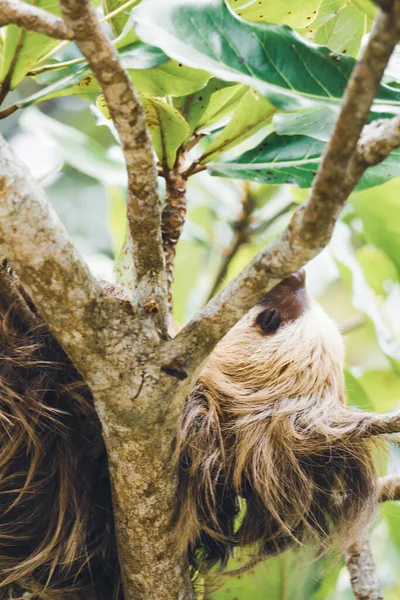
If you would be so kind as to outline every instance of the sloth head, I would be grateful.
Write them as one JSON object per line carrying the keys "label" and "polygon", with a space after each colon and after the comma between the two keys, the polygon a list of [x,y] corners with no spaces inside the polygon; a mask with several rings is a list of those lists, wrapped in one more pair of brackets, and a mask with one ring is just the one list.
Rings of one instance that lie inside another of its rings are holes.
{"label": "sloth head", "polygon": [[[217,346],[201,376],[206,379],[208,374],[219,387],[222,394],[226,393],[238,400],[251,398],[257,400],[260,395],[271,402],[288,395],[302,397],[312,393],[314,401],[319,393],[326,395],[328,389],[334,393],[338,401],[344,402],[343,378],[344,344],[338,328],[322,308],[308,293],[305,286],[305,272],[301,271],[288,277],[272,289],[224,338]],[[221,375],[216,382],[217,371]]]}
{"label": "sloth head", "polygon": [[[177,452],[179,459],[179,481],[175,519],[180,537],[189,547],[190,559],[196,567],[217,562],[225,564],[232,547],[251,544],[259,557],[275,554],[307,538],[317,539],[323,548],[334,536],[346,546],[354,541],[370,518],[375,498],[374,467],[368,441],[353,438],[350,434],[360,417],[346,409],[343,373],[344,345],[338,328],[306,290],[304,271],[288,277],[276,286],[221,340],[208,360],[186,405],[177,437]],[[243,499],[247,507],[243,515]],[[240,526],[236,519],[240,511]]]}

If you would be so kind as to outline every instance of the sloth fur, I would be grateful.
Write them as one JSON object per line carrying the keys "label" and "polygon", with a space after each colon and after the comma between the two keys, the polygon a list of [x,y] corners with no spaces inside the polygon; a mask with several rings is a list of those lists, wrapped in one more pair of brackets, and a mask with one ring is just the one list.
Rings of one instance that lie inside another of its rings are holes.
{"label": "sloth fur", "polygon": [[[310,533],[324,541],[333,527],[350,542],[370,517],[374,494],[374,470],[368,443],[345,436],[358,417],[346,411],[342,375],[343,345],[339,332],[320,307],[307,296],[302,275],[294,275],[276,287],[222,340],[207,363],[187,403],[177,435],[178,482],[175,518],[177,537],[185,554],[188,548],[192,565],[207,567],[217,562],[224,566],[232,547],[253,544],[259,556],[274,554]],[[90,391],[72,364],[49,332],[16,280],[8,275],[15,303],[0,295],[0,598],[19,598],[28,589],[31,599],[59,600],[123,600],[114,529],[106,451]]]}
{"label": "sloth fur", "polygon": [[362,416],[346,410],[343,374],[344,345],[337,327],[305,290],[304,272],[289,277],[278,285],[225,336],[208,360],[184,409],[178,434],[176,452],[179,463],[179,479],[175,517],[177,537],[184,553],[188,547],[190,562],[197,569],[206,569],[216,564],[224,567],[233,548],[251,545],[255,560],[281,552],[292,545],[314,537],[323,550],[334,535],[347,547],[370,521],[376,496],[375,483],[376,477],[369,441],[350,436]]}

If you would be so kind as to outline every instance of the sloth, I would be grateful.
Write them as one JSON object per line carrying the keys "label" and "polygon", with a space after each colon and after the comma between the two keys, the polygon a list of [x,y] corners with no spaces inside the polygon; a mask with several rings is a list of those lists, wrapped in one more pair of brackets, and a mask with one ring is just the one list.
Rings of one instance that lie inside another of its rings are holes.
{"label": "sloth", "polygon": [[351,434],[360,422],[362,414],[346,410],[343,372],[344,346],[339,330],[316,301],[311,298],[305,289],[305,272],[301,271],[290,276],[273,288],[220,342],[208,360],[185,406],[178,431],[176,449],[179,473],[174,519],[177,539],[183,552],[189,551],[189,563],[199,571],[218,565],[223,569],[235,547],[249,547],[251,558],[248,567],[262,559],[312,540],[316,541],[320,553],[340,542],[346,549],[369,524],[376,498],[376,475],[369,441]]}
{"label": "sloth", "polygon": [[[187,401],[176,435],[177,489],[173,523],[179,545],[193,567],[206,569],[217,563],[224,567],[234,547],[252,545],[258,557],[270,556],[304,540],[308,533],[325,543],[334,531],[349,544],[370,518],[375,496],[375,473],[368,442],[349,436],[360,415],[346,411],[342,372],[343,343],[336,327],[306,291],[302,273],[291,276],[271,290],[217,345]],[[0,598],[19,598],[28,590],[32,599],[123,600],[106,451],[90,391],[36,311],[17,279],[4,269],[0,297]],[[116,293],[108,285],[106,291]]]}

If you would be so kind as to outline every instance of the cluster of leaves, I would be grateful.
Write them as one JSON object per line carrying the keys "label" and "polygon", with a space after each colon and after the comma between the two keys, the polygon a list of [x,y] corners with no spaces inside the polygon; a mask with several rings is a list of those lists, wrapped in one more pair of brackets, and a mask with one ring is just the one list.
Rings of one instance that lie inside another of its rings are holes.
{"label": "cluster of leaves", "polygon": [[[307,196],[338,111],[343,92],[376,10],[370,0],[212,0],[106,0],[94,2],[144,105],[160,171],[173,168],[178,152],[187,153],[189,216],[177,255],[174,295],[175,318],[181,323],[193,314],[221,282],[235,276],[259,250],[286,225],[295,206]],[[342,325],[353,315],[360,324],[348,337],[347,385],[350,402],[365,409],[391,410],[400,399],[400,234],[398,181],[400,162],[398,152],[366,173],[343,215],[329,249],[314,269],[317,279],[324,282],[326,303]],[[107,191],[111,208],[108,218],[116,243],[101,235],[95,241],[98,250],[116,256],[123,245],[125,228],[124,190],[126,173],[115,130],[108,116],[100,88],[74,44],[58,41],[10,25],[2,31],[0,81],[4,94],[17,88],[16,108],[26,109],[20,119],[21,126],[46,136],[58,145],[65,161],[80,172],[79,178],[67,171],[68,188],[62,192],[60,179],[49,190],[53,195],[70,194],[72,181],[82,189],[96,189],[97,207],[88,207],[91,219],[85,219],[83,203],[76,206],[79,237],[102,203],[105,212],[106,196],[99,194],[98,180]],[[248,575],[226,576],[224,585],[216,590],[212,579],[204,584],[208,600],[289,599],[351,599],[339,562],[328,570],[325,564],[285,554],[256,567]],[[39,112],[33,105],[71,95],[88,101],[99,125],[106,125],[114,136],[114,148],[105,148],[95,132],[90,135]],[[400,558],[400,507],[391,502],[383,508],[385,518],[378,525],[374,540],[380,576],[388,599],[398,597],[400,583],[385,570],[385,564],[395,564]],[[394,61],[388,70],[372,110],[371,119],[392,117],[400,111],[400,77]],[[38,0],[35,5],[59,15],[56,0]],[[27,77],[39,83],[34,94],[25,94]],[[397,449],[393,444],[392,461],[396,462]],[[240,558],[229,566],[240,567]]]}

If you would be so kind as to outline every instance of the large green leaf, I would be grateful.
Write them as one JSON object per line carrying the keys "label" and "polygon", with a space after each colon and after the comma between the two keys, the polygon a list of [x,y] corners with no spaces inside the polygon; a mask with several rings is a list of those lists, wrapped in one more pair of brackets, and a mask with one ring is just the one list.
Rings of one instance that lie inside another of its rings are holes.
{"label": "large green leaf", "polygon": [[362,38],[369,30],[371,26],[371,21],[366,14],[362,11],[354,4],[350,3],[337,13],[336,17],[329,20],[316,31],[313,37],[314,42],[320,44],[325,45],[334,50],[348,54],[356,58],[360,49]]}
{"label": "large green leaf", "polygon": [[232,118],[222,131],[210,144],[199,160],[204,164],[213,160],[219,155],[247,139],[268,123],[271,119],[276,110],[269,101],[253,90],[249,90],[242,99]]}
{"label": "large green leaf", "polygon": [[280,135],[303,135],[317,139],[326,142],[329,140],[337,118],[337,112],[326,106],[317,106],[319,107],[308,108],[292,112],[282,112],[276,113],[273,117],[273,125],[276,132]]}
{"label": "large green leaf", "polygon": [[[177,150],[189,134],[189,127],[187,123],[180,113],[174,108],[160,99],[146,96],[141,96],[140,98],[145,110],[147,126],[151,135],[154,149],[161,164],[172,168],[175,162]],[[110,119],[110,114],[103,95],[100,95],[96,101],[96,105],[107,119]]]}
{"label": "large green leaf", "polygon": [[270,558],[260,563],[245,573],[233,575],[229,575],[229,571],[240,568],[248,561],[248,557],[239,556],[229,561],[227,569],[228,573],[216,578],[214,573],[206,580],[205,593],[205,600],[310,600],[313,591],[317,586],[317,581],[315,575],[319,566],[311,560],[309,553],[304,553],[301,557],[292,551],[287,551],[279,556]]}
{"label": "large green leaf", "polygon": [[[313,179],[316,173],[325,145],[322,141],[310,137],[298,135],[289,136],[285,135],[279,135],[274,132],[270,134],[255,148],[228,162],[214,163],[209,164],[208,169],[214,175],[243,179],[270,184],[295,184],[303,188],[311,187]],[[357,189],[365,189],[379,185],[389,179],[400,175],[400,149],[395,151],[382,163],[369,169],[359,183]]]}
{"label": "large green leaf", "polygon": [[[295,110],[319,104],[339,104],[350,74],[355,64],[354,58],[343,55],[332,55],[331,49],[309,43],[287,26],[248,23],[234,16],[221,0],[176,0],[172,3],[161,0],[144,0],[141,4],[133,10],[132,16],[137,34],[146,42],[158,46],[171,57],[191,67],[205,69],[220,79],[239,82],[250,86],[269,99],[274,105],[287,110]],[[381,87],[374,110],[387,111],[389,104],[400,108],[400,91],[386,85]]]}
{"label": "large green leaf", "polygon": [[130,68],[129,72],[138,93],[145,94],[152,96],[171,96],[175,97],[184,96],[191,94],[203,88],[207,83],[210,78],[210,74],[203,70],[195,69],[185,66],[180,62],[170,60],[151,69],[141,70]]}
{"label": "large green leaf", "polygon": [[280,23],[289,25],[295,28],[301,28],[306,27],[313,23],[317,15],[321,0],[288,0],[272,2],[271,0],[228,0],[229,5],[235,10],[237,14],[246,20],[253,21],[260,21],[270,23]]}
{"label": "large green leaf", "polygon": [[[129,20],[130,11],[132,10],[132,7],[139,3],[142,0],[103,0],[103,5],[105,14],[107,15],[119,9],[123,9],[114,16],[109,20],[110,25],[113,31],[116,36],[120,35],[123,31]],[[132,32],[133,36],[131,41],[134,41],[134,33]]]}
{"label": "large green leaf", "polygon": [[[58,43],[58,40],[33,32],[24,30],[14,25],[9,25],[5,29],[0,70],[0,82],[8,81],[10,89],[14,89],[22,80],[28,72],[35,66],[36,62]],[[57,0],[25,0],[30,4],[36,6],[56,15],[61,14]]]}
{"label": "large green leaf", "polygon": [[149,130],[152,137],[153,145],[160,163],[172,168],[175,162],[176,152],[189,133],[189,126],[185,120],[178,111],[168,104],[156,98],[144,97],[141,97],[146,113],[146,119]]}
{"label": "large green leaf", "polygon": [[[97,81],[94,77],[86,63],[78,66],[74,65],[60,71],[61,78],[53,83],[43,88],[38,92],[17,102],[18,107],[23,108],[52,98],[72,95],[79,96],[98,95],[101,90]],[[126,68],[131,69],[134,65],[136,74],[141,69],[147,69],[150,74],[153,68],[168,61],[168,57],[158,48],[153,46],[149,46],[141,42],[137,42],[120,50],[120,56],[121,64]]]}
{"label": "large green leaf", "polygon": [[224,82],[215,78],[211,78],[207,85],[197,93],[191,94],[183,97],[175,98],[173,102],[174,107],[184,116],[188,123],[190,128],[190,133],[204,125],[209,125],[222,118],[227,114],[234,111],[241,98],[246,92],[247,88],[239,84],[229,83]]}

